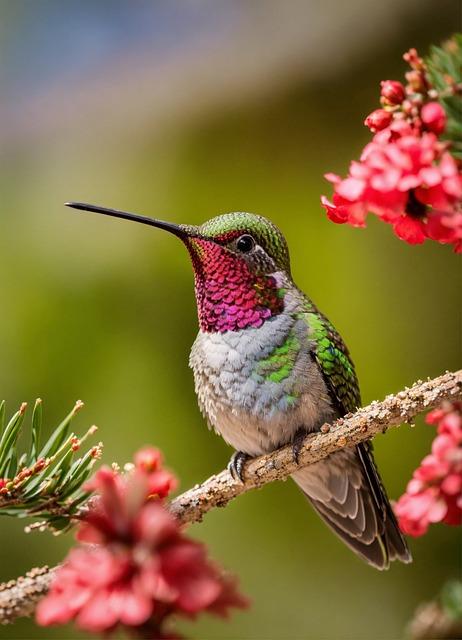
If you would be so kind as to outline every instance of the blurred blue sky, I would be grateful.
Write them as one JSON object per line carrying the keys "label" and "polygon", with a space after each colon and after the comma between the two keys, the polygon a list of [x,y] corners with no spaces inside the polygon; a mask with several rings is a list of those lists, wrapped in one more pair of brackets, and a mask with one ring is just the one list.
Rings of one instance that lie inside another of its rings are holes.
{"label": "blurred blue sky", "polygon": [[[10,98],[25,97],[65,78],[67,82],[73,77],[92,72],[97,68],[107,64],[122,51],[149,48],[154,56],[167,56],[173,51],[189,46],[204,33],[229,27],[238,6],[234,2],[217,4],[210,2],[157,2],[149,0],[137,0],[136,9],[132,3],[109,0],[88,1],[68,0],[59,3],[54,0],[18,0],[14,2],[3,2],[3,13],[8,15],[9,27],[0,28],[2,52],[2,63],[0,67],[0,79]],[[211,12],[211,5],[216,5]]]}
{"label": "blurred blue sky", "polygon": [[[0,23],[0,117],[3,125],[0,131],[0,143],[30,141],[32,136],[46,136],[48,142],[77,125],[80,139],[87,129],[80,124],[88,115],[99,111],[101,128],[105,129],[105,114],[109,115],[111,125],[121,130],[134,129],[135,124],[163,127],[206,111],[243,104],[285,87],[298,85],[301,79],[322,80],[342,72],[349,73],[361,55],[388,40],[396,40],[406,31],[413,33],[413,40],[419,40],[419,23],[415,21],[415,11],[420,11],[420,21],[431,20],[432,0],[395,0],[372,4],[366,0],[312,2],[293,0],[288,4],[276,0],[215,2],[211,0],[163,1],[139,0],[135,3],[124,1],[58,0],[0,0],[2,19]],[[435,18],[435,26],[445,22],[444,12]]]}

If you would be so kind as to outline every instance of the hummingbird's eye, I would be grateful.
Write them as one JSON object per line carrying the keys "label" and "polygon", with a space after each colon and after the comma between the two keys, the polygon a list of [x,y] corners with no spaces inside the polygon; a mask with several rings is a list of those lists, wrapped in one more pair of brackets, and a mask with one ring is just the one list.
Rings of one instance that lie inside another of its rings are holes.
{"label": "hummingbird's eye", "polygon": [[237,239],[236,243],[236,247],[239,252],[244,253],[249,253],[255,247],[255,242],[253,238],[249,234],[244,234]]}

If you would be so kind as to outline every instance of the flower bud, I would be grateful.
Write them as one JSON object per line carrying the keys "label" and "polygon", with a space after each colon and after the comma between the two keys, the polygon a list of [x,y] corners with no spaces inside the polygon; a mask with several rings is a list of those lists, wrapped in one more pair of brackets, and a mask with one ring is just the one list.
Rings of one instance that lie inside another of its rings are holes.
{"label": "flower bud", "polygon": [[424,93],[427,88],[427,84],[425,76],[422,71],[415,70],[411,70],[405,74],[406,79],[408,83],[408,87],[410,91],[418,93]]}
{"label": "flower bud", "polygon": [[429,102],[422,107],[421,116],[422,121],[426,129],[438,135],[444,132],[446,125],[446,114],[444,109],[439,102]]}
{"label": "flower bud", "polygon": [[33,472],[34,474],[39,473],[47,466],[47,462],[45,458],[41,457],[35,463],[33,468]]}
{"label": "flower bud", "polygon": [[403,59],[414,69],[420,70],[424,69],[424,63],[423,59],[419,56],[417,51],[415,48],[411,48],[410,50],[403,55]]}
{"label": "flower bud", "polygon": [[413,102],[407,99],[403,101],[402,106],[402,111],[408,116],[413,116],[415,115],[414,111],[414,107]]}
{"label": "flower bud", "polygon": [[401,104],[405,97],[405,90],[403,85],[398,81],[389,80],[381,81],[381,94],[383,101],[387,104],[393,105],[397,105]]}
{"label": "flower bud", "polygon": [[374,133],[383,129],[387,127],[391,122],[393,118],[391,113],[383,109],[377,109],[368,115],[364,122],[365,126],[366,126]]}

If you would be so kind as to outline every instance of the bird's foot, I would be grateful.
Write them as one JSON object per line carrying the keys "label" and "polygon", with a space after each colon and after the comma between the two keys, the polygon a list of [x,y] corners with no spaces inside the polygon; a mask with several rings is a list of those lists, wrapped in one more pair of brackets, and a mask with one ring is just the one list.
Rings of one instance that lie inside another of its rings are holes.
{"label": "bird's foot", "polygon": [[308,433],[302,426],[296,432],[293,439],[292,444],[292,452],[293,460],[297,465],[299,462],[299,457],[300,453],[304,440]]}
{"label": "bird's foot", "polygon": [[228,464],[227,468],[234,480],[237,480],[243,483],[244,481],[243,474],[243,470],[245,463],[252,457],[247,454],[241,451],[236,451],[232,456]]}

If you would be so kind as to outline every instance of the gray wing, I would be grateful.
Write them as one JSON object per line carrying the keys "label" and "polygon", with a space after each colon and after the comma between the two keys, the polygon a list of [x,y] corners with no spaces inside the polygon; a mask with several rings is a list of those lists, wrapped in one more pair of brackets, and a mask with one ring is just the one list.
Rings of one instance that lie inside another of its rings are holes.
{"label": "gray wing", "polygon": [[383,487],[368,446],[360,446],[353,449],[346,449],[338,452],[321,461],[296,472],[292,476],[308,498],[315,509],[332,530],[355,552],[369,563],[379,569],[387,569],[390,561],[397,558],[406,563],[411,561],[411,555],[400,532]]}

